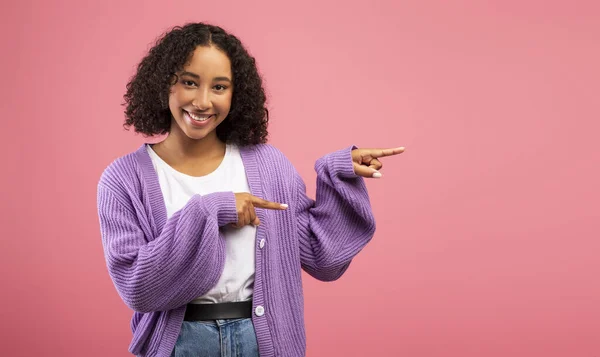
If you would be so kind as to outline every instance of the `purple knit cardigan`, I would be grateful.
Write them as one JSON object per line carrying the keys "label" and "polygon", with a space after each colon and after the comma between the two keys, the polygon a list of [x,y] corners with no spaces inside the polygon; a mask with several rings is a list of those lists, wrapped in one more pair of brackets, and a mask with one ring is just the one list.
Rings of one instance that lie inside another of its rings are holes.
{"label": "purple knit cardigan", "polygon": [[[158,178],[144,144],[136,151],[116,160],[103,171],[98,187],[98,209],[102,240],[108,272],[121,298],[134,312],[131,322],[133,338],[128,351],[139,356],[170,357],[179,334],[187,303],[209,291],[218,281],[224,266],[225,246],[220,227],[237,221],[235,198],[232,191],[193,196],[185,206],[168,219]],[[317,182],[316,201],[307,197],[304,182],[292,165],[281,152],[269,145],[257,145],[240,148],[251,193],[260,198],[290,205],[286,211],[256,209],[261,223],[257,228],[255,250],[255,276],[253,307],[264,307],[264,314],[252,318],[255,328],[261,356],[304,356],[306,344],[301,269],[317,279],[324,281],[336,280],[345,272],[354,256],[369,242],[375,232],[375,224],[364,180],[354,173],[351,157],[352,147],[326,155],[316,162]]]}

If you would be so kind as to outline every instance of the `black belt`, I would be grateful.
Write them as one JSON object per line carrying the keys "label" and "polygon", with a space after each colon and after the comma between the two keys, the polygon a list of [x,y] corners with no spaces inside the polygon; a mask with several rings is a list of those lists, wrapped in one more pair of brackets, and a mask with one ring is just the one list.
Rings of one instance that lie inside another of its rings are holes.
{"label": "black belt", "polygon": [[184,320],[187,321],[200,321],[224,319],[247,318],[252,318],[252,300],[247,300],[249,301],[218,303],[196,304],[187,304]]}

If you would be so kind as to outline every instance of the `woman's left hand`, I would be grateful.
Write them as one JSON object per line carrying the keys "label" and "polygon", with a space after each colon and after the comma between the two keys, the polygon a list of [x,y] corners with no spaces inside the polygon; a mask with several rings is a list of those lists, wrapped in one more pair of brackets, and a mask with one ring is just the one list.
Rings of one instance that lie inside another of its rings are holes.
{"label": "woman's left hand", "polygon": [[382,176],[379,171],[383,165],[378,159],[382,157],[396,155],[404,152],[405,148],[400,146],[399,148],[387,149],[355,149],[351,151],[352,156],[354,171],[359,176],[370,178],[381,178]]}

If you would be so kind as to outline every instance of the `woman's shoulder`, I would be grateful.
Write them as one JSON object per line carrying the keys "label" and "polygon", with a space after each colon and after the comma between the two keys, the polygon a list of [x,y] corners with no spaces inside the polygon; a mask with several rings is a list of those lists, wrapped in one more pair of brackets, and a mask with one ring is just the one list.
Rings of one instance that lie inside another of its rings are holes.
{"label": "woman's shoulder", "polygon": [[144,155],[148,155],[146,150],[146,144],[143,144],[142,146],[134,151],[116,158],[106,167],[102,173],[99,181],[99,185],[110,186],[119,186],[125,184],[129,184],[133,182],[138,181],[138,177],[140,172],[140,156]]}
{"label": "woman's shoulder", "polygon": [[274,146],[270,144],[259,144],[257,145],[253,145],[247,149],[255,152],[259,160],[262,164],[266,164],[275,168],[279,168],[288,167],[293,170],[293,165],[291,162],[283,152]]}
{"label": "woman's shoulder", "polygon": [[258,144],[256,145],[252,145],[251,147],[258,155],[268,157],[275,160],[289,161],[283,152],[271,144]]}

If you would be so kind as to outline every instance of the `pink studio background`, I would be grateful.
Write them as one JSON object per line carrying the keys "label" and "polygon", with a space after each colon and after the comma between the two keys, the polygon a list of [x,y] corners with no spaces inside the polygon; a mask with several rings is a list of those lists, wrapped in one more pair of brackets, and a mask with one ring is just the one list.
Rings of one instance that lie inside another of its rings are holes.
{"label": "pink studio background", "polygon": [[327,285],[305,277],[308,356],[590,356],[600,355],[600,209],[600,151],[598,147],[600,74],[600,7],[593,2],[523,1],[409,1],[303,1],[299,2],[97,1],[4,1],[1,6],[2,127],[4,131],[1,183],[1,356],[128,356],[130,310],[120,300],[105,269],[96,208],[96,185],[102,171],[112,160],[137,148],[144,138],[121,129],[124,86],[152,41],[167,28],[192,20],[216,23],[238,35],[257,59],[270,96],[271,142],[285,152],[306,180],[310,194],[314,194],[313,162],[323,154],[353,144],[365,147],[407,146],[406,154],[384,160],[383,179],[367,182],[379,227],[373,242],[358,256],[343,279]]}

